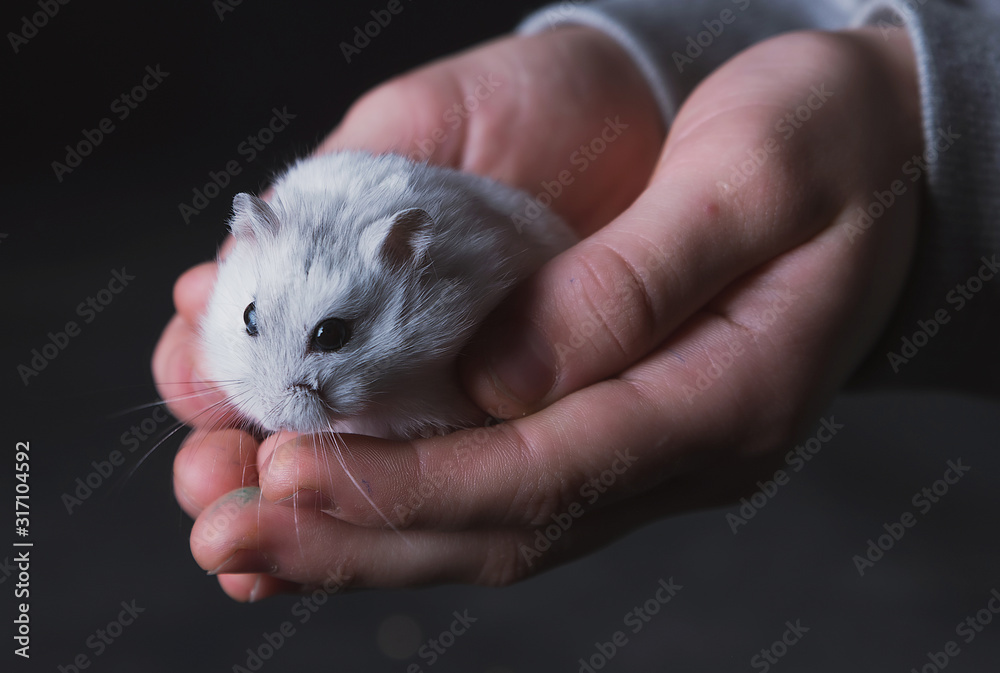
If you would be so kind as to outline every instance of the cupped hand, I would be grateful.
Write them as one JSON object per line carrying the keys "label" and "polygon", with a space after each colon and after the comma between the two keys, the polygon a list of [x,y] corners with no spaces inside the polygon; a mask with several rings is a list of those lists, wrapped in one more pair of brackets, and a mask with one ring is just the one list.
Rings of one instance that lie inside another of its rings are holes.
{"label": "cupped hand", "polygon": [[[573,170],[573,184],[558,183],[559,195],[552,205],[583,236],[611,220],[642,191],[655,164],[665,132],[655,102],[628,58],[609,38],[590,30],[570,27],[549,35],[504,38],[389,80],[360,99],[316,152],[350,149],[400,153],[414,158],[479,173],[538,194],[544,191],[541,183],[557,180],[561,172]],[[193,267],[178,280],[173,297],[178,311],[165,330],[154,355],[153,369],[159,392],[177,418],[201,429],[187,440],[175,463],[175,493],[185,510],[194,517],[228,493],[240,501],[246,493],[235,489],[258,485],[256,439],[225,427],[236,425],[221,393],[200,375],[197,330],[216,275],[215,262]],[[223,585],[237,598],[262,595],[289,586],[260,578],[222,576]],[[599,150],[600,160],[581,169],[582,163]],[[211,560],[202,562],[210,569],[220,565]],[[214,526],[221,531],[225,517]],[[197,556],[201,547],[192,541]]]}
{"label": "cupped hand", "polygon": [[[726,501],[750,488],[766,463],[808,426],[867,353],[887,320],[905,279],[916,232],[918,184],[910,183],[902,167],[922,146],[915,68],[906,33],[857,32],[789,34],[748,49],[712,74],[683,105],[657,161],[647,153],[661,146],[645,97],[609,97],[600,88],[632,79],[591,64],[596,79],[587,82],[587,61],[528,61],[521,83],[567,87],[546,104],[565,111],[567,92],[584,96],[572,115],[507,108],[506,115],[538,133],[523,146],[505,124],[502,105],[482,116],[483,128],[469,122],[463,148],[440,144],[440,160],[497,177],[533,191],[567,167],[569,149],[599,136],[608,116],[631,124],[552,205],[590,236],[543,268],[490,318],[462,364],[468,391],[482,408],[510,420],[503,424],[403,443],[347,436],[338,440],[277,435],[260,444],[235,430],[197,433],[177,457],[175,485],[180,502],[197,519],[191,549],[202,566],[220,572],[224,588],[238,599],[255,598],[303,584],[392,586],[444,581],[503,584],[580,555],[658,516]],[[402,80],[399,94],[375,93],[344,120],[343,131],[360,108],[394,95],[420,101],[432,84],[477,51]],[[193,324],[212,273],[202,268],[178,283],[179,320]],[[590,30],[576,29],[530,38],[539,42],[571,34],[587,49],[622,56]],[[396,129],[395,144],[415,135],[386,101],[370,119]],[[491,63],[524,63],[523,37],[495,44]],[[519,163],[508,152],[520,148],[533,158]],[[508,130],[500,138],[476,135],[490,128]],[[335,133],[330,146],[353,146]],[[859,220],[865,209],[879,216]]]}

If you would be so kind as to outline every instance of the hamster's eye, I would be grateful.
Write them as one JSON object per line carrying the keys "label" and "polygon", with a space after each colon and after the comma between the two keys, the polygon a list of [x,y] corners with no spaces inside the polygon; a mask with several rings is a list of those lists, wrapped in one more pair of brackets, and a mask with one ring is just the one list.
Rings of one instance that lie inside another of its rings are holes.
{"label": "hamster's eye", "polygon": [[251,336],[258,336],[257,318],[255,305],[252,301],[246,308],[243,316],[246,327],[247,334]]}
{"label": "hamster's eye", "polygon": [[336,351],[343,347],[349,340],[351,336],[351,332],[349,326],[344,320],[337,318],[333,318],[322,321],[316,328],[312,337],[311,346],[312,350],[329,351]]}

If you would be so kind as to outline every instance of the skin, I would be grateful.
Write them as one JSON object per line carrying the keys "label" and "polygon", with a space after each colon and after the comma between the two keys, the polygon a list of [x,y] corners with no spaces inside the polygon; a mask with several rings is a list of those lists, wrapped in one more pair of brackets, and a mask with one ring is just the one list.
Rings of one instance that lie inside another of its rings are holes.
{"label": "skin", "polygon": [[[410,153],[438,127],[449,131],[429,160],[480,173],[536,193],[567,168],[575,179],[551,205],[587,239],[546,265],[493,314],[461,361],[463,381],[473,401],[504,424],[402,443],[344,435],[346,462],[390,523],[371,506],[330,452],[330,443],[281,432],[262,441],[230,427],[208,406],[219,399],[199,378],[196,326],[214,280],[214,262],[189,270],[175,284],[176,315],[165,329],[152,363],[159,390],[176,416],[196,427],[174,461],[178,503],[196,520],[190,539],[194,557],[238,601],[312,587],[403,586],[447,581],[503,585],[580,556],[645,523],[669,514],[731,501],[747,494],[820,413],[866,355],[888,319],[906,277],[916,235],[919,189],[908,189],[866,232],[855,229],[857,211],[902,176],[903,163],[923,150],[915,63],[905,30],[788,34],[754,46],[723,65],[690,94],[667,135],[649,90],[625,53],[597,31],[573,27],[531,37],[507,37],[412,72],[376,88],[357,102],[317,152],[348,148]],[[474,92],[477,76],[490,73],[503,84],[454,132],[442,122],[444,112]],[[582,173],[570,161],[574,151],[599,136],[608,116],[629,125]],[[796,128],[775,125],[807,104],[815,86],[833,93]]]}

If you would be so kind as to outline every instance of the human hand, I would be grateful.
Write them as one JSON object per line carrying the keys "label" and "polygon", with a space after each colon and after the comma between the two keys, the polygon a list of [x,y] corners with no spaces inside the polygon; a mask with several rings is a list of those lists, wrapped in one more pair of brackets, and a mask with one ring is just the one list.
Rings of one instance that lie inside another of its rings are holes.
{"label": "human hand", "polygon": [[[610,220],[640,193],[654,165],[664,134],[656,105],[625,54],[607,38],[591,30],[574,28],[543,36],[506,38],[434,64],[385,84],[361,99],[317,152],[352,148],[413,154],[415,150],[430,161],[476,172],[537,192],[539,184],[570,168],[576,173],[573,184],[566,187],[554,207],[584,235]],[[236,424],[236,420],[222,404],[225,398],[199,377],[196,329],[215,278],[215,263],[199,265],[180,278],[174,290],[178,312],[166,329],[154,357],[154,373],[160,392],[176,416],[203,430],[189,438],[176,460],[175,483],[178,500],[193,517],[234,488],[258,485],[255,438],[232,430],[205,432]],[[628,130],[601,149],[600,159],[584,169],[570,162],[582,144],[608,135],[606,118],[618,119]],[[235,596],[245,599],[252,589],[255,597],[288,585],[246,577],[222,576],[223,585]]]}
{"label": "human hand", "polygon": [[[198,435],[178,456],[176,485],[183,506],[199,519],[192,534],[192,549],[203,567],[266,575],[220,576],[229,595],[246,600],[291,587],[287,582],[317,584],[334,574],[352,584],[387,586],[433,581],[504,583],[578,555],[657,516],[724,500],[753,483],[756,460],[788,445],[862,359],[886,320],[906,274],[916,226],[916,188],[906,189],[869,230],[858,230],[854,215],[899,178],[905,160],[922,149],[912,53],[902,30],[883,43],[876,33],[786,35],[750,49],[719,69],[695,91],[680,112],[647,189],[620,216],[544,268],[489,319],[465,364],[467,386],[481,407],[514,419],[500,426],[400,444],[347,436],[351,472],[374,486],[369,497],[401,532],[390,530],[320,443],[278,435],[257,446],[234,431]],[[304,489],[326,496],[319,509],[278,502]],[[570,526],[540,544],[538,532],[569,514]],[[225,492],[254,480],[258,477],[263,498]],[[775,125],[811,100],[807,121]],[[587,194],[566,194],[556,205],[565,212]],[[222,531],[211,523],[226,509],[234,513]]]}

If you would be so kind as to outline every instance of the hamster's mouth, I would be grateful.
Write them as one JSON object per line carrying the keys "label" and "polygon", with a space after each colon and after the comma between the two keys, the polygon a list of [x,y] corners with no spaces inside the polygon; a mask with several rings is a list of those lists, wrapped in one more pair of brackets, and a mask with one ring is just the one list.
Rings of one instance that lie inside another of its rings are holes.
{"label": "hamster's mouth", "polygon": [[344,430],[339,429],[351,416],[335,409],[324,396],[321,391],[306,384],[292,384],[287,391],[258,422],[271,432],[288,431],[303,433],[319,433]]}

